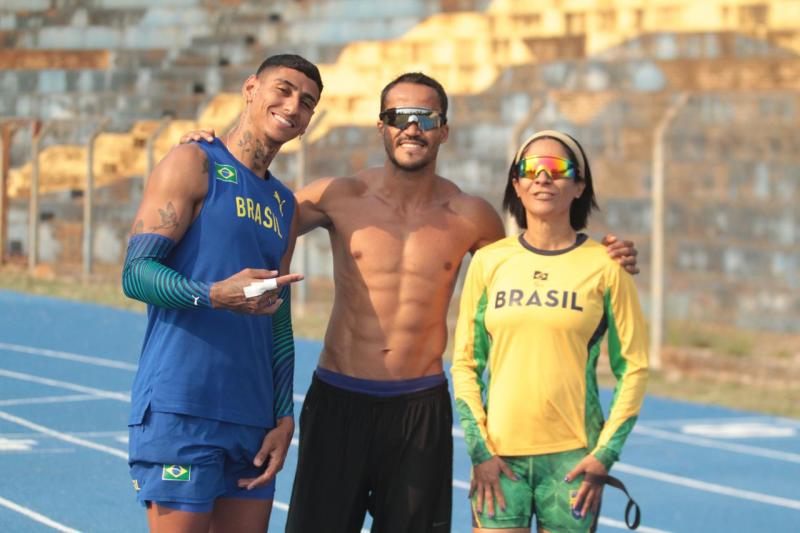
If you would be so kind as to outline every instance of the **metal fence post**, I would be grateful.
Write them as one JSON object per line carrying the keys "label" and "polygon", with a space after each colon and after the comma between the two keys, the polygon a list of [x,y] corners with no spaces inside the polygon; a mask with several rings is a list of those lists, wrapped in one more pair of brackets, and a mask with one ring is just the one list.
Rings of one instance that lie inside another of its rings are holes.
{"label": "metal fence post", "polygon": [[36,123],[34,126],[34,133],[32,145],[33,157],[30,190],[28,230],[28,270],[29,274],[33,274],[38,260],[39,222],[39,208],[38,204],[39,198],[40,166],[39,161],[41,140],[51,128],[52,123],[47,121],[37,132]]}
{"label": "metal fence post", "polygon": [[0,266],[4,263],[5,257],[7,238],[7,179],[10,163],[11,127],[10,123],[4,123],[0,132]]}
{"label": "metal fence post", "polygon": [[84,284],[88,283],[91,277],[93,260],[93,208],[94,186],[94,145],[97,138],[109,122],[110,118],[104,118],[97,126],[88,140],[87,149],[87,170],[84,195],[83,210],[83,231],[82,254],[83,263],[82,274],[82,280]]}
{"label": "metal fence post", "polygon": [[665,204],[664,193],[664,142],[666,131],[679,110],[688,101],[689,93],[679,93],[678,98],[669,106],[654,130],[652,165],[652,197],[651,262],[650,335],[650,348],[649,352],[651,368],[658,370],[662,367],[661,352],[661,347],[663,343],[664,271],[664,208]]}

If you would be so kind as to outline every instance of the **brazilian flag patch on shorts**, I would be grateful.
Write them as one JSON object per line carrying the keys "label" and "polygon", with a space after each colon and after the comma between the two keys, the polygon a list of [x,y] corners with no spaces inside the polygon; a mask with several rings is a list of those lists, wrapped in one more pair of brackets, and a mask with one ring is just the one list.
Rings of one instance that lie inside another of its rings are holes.
{"label": "brazilian flag patch on shorts", "polygon": [[162,471],[162,480],[171,481],[191,481],[191,465],[168,465],[164,464]]}

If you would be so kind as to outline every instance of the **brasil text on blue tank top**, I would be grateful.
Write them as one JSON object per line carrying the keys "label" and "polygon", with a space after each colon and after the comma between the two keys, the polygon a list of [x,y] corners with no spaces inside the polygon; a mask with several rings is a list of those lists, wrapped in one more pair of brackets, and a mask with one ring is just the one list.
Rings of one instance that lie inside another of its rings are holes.
{"label": "brasil text on blue tank top", "polygon": [[[132,389],[132,408],[129,424],[140,424],[148,405],[153,411],[183,414],[266,428],[274,427],[271,316],[239,314],[219,309],[175,310],[149,305],[147,327],[138,369]],[[210,282],[223,280],[246,268],[279,270],[281,258],[287,250],[290,228],[296,201],[291,191],[270,174],[264,180],[236,159],[217,138],[212,144],[198,143],[208,157],[208,191],[198,216],[164,263],[189,279]]]}

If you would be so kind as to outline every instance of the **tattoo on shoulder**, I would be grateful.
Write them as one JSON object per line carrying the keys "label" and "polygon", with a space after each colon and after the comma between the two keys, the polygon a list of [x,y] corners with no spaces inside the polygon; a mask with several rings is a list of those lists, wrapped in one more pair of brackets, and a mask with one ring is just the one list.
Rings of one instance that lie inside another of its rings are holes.
{"label": "tattoo on shoulder", "polygon": [[172,202],[168,202],[165,209],[158,209],[161,219],[161,224],[151,227],[151,230],[166,229],[170,229],[177,228],[179,225],[178,216],[176,211]]}

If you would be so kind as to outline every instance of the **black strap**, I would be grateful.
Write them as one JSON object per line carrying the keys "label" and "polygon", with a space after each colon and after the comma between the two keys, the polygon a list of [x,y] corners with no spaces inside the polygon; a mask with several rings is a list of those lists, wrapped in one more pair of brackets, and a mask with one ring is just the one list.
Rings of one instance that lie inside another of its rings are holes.
{"label": "black strap", "polygon": [[[630,495],[627,489],[622,481],[615,477],[610,475],[604,476],[586,473],[583,481],[593,484],[607,484],[622,491],[628,498],[628,502],[625,511],[625,521],[628,528],[632,530],[637,529],[641,521],[641,512],[640,507],[636,501]],[[632,521],[630,517],[631,510],[635,511],[634,512]]]}
{"label": "black strap", "polygon": [[[625,511],[625,521],[628,528],[634,530],[638,528],[641,520],[641,512],[640,507],[636,501],[631,497],[622,481],[615,477],[608,475],[605,482],[607,484],[622,491],[628,498],[628,502]],[[632,521],[631,522],[630,515],[632,508],[634,512]]]}

